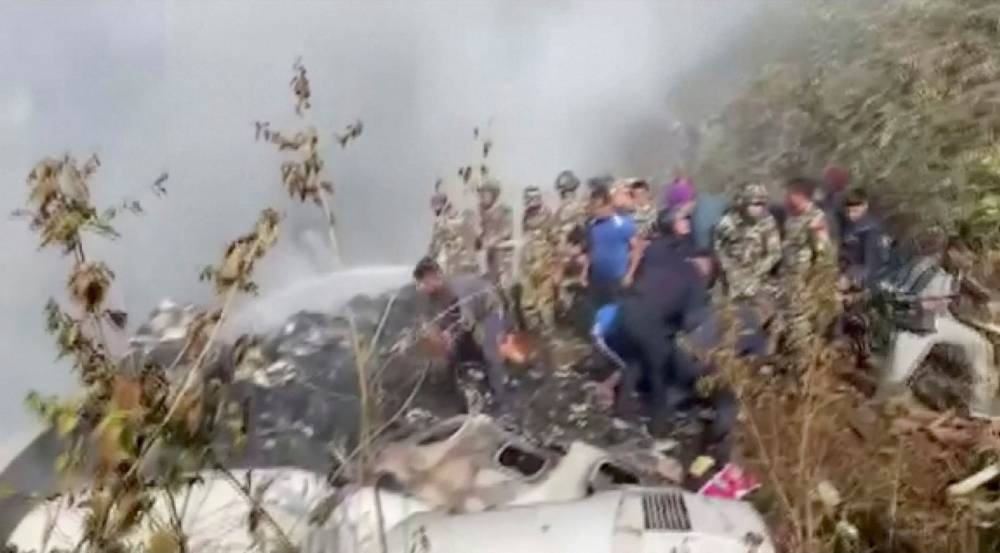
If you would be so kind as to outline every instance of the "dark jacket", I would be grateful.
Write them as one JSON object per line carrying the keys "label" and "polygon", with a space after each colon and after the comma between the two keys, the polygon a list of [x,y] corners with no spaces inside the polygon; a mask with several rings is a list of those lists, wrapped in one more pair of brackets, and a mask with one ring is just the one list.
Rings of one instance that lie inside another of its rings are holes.
{"label": "dark jacket", "polygon": [[649,242],[645,249],[636,271],[636,281],[640,280],[645,272],[674,268],[685,262],[686,258],[695,253],[695,247],[692,235],[680,237],[673,235],[658,235]]}
{"label": "dark jacket", "polygon": [[881,225],[876,218],[868,214],[856,222],[846,221],[841,237],[840,252],[840,261],[842,270],[854,284],[867,287],[874,283],[875,279],[879,277],[889,262],[890,248],[889,240]]}
{"label": "dark jacket", "polygon": [[707,284],[703,276],[691,262],[683,261],[679,263],[649,268],[643,273],[642,278],[636,280],[629,294],[636,301],[657,314],[663,325],[667,335],[672,336],[678,332],[691,329],[698,323],[709,300]]}

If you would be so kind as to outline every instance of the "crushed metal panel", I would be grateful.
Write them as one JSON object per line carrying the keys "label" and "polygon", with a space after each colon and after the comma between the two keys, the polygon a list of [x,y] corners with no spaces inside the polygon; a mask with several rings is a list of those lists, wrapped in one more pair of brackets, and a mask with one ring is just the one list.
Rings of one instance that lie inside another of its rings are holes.
{"label": "crushed metal panel", "polygon": [[641,496],[642,502],[644,529],[651,530],[688,531],[692,528],[687,508],[682,493],[675,491],[666,492],[644,492]]}

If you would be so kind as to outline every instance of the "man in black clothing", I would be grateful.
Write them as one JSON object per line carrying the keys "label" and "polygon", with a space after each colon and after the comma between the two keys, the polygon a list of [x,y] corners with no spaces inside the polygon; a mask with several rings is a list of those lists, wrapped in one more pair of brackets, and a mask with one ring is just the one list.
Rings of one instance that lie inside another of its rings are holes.
{"label": "man in black clothing", "polygon": [[656,222],[654,237],[644,246],[636,272],[635,280],[639,281],[642,277],[642,273],[649,270],[659,270],[665,267],[673,267],[685,262],[688,257],[696,254],[693,236],[691,232],[691,220],[690,215],[678,207],[659,211]]}
{"label": "man in black clothing", "polygon": [[852,189],[846,195],[844,202],[845,220],[840,247],[840,262],[847,286],[857,288],[866,288],[872,285],[889,262],[890,246],[889,239],[878,220],[869,211],[869,204],[867,192],[862,189]]}
{"label": "man in black clothing", "polygon": [[620,411],[631,411],[630,399],[640,382],[646,382],[648,390],[648,403],[655,419],[662,421],[670,412],[666,389],[671,379],[670,368],[675,346],[674,339],[678,333],[697,327],[705,315],[708,297],[707,284],[712,268],[711,259],[701,254],[677,265],[647,272],[643,282],[623,296],[619,302],[602,307],[597,313],[592,331],[592,338],[598,350],[612,361],[619,370],[603,385],[607,388],[618,388],[616,405]]}

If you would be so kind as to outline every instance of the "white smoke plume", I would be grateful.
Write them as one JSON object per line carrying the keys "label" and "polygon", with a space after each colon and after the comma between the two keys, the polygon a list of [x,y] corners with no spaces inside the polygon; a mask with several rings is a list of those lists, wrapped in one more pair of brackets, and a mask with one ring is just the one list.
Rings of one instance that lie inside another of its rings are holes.
{"label": "white smoke plume", "polygon": [[[48,154],[100,155],[104,163],[93,185],[98,204],[140,194],[162,171],[169,171],[168,197],[145,199],[146,215],[118,223],[124,237],[113,244],[94,240],[93,252],[110,262],[118,276],[114,299],[139,320],[164,296],[197,302],[207,298],[208,288],[196,280],[200,266],[214,262],[227,241],[250,228],[260,208],[275,205],[289,215],[281,248],[263,267],[265,293],[323,271],[324,263],[314,244],[318,212],[286,199],[278,178],[279,157],[269,145],[253,142],[253,121],[269,120],[276,129],[297,126],[288,86],[293,61],[301,55],[312,81],[315,123],[326,139],[325,155],[338,187],[336,201],[346,261],[352,265],[413,263],[429,237],[428,198],[436,177],[453,178],[458,167],[475,160],[472,127],[486,127],[495,145],[490,164],[505,186],[505,199],[516,203],[524,186],[535,183],[549,191],[557,172],[568,167],[585,177],[599,173],[668,175],[663,137],[680,114],[670,113],[668,98],[676,76],[719,54],[735,31],[760,21],[762,3],[750,0],[547,1],[358,1],[350,2],[200,2],[2,3],[0,16],[0,207],[9,212],[25,199],[24,178],[35,161]],[[2,220],[0,350],[6,353],[0,371],[0,413],[5,429],[30,429],[21,401],[27,390],[57,391],[70,389],[73,378],[65,366],[53,363],[54,350],[43,330],[41,306],[63,286],[68,261],[51,251],[39,252],[23,221]],[[357,118],[364,120],[364,135],[342,152],[332,135]],[[0,464],[13,452],[0,443]],[[24,432],[12,432],[5,439],[22,440]]]}

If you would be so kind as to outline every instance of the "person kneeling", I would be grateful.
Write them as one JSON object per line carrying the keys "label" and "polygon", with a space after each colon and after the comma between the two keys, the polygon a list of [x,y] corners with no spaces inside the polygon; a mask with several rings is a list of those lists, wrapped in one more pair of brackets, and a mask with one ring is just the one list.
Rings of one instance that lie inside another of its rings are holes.
{"label": "person kneeling", "polygon": [[456,365],[481,359],[485,362],[486,374],[495,402],[502,408],[506,407],[507,399],[505,361],[523,362],[522,353],[515,346],[502,299],[493,283],[475,275],[461,274],[446,278],[437,263],[432,258],[424,258],[415,267],[413,274],[417,289],[429,302],[430,330],[447,350],[450,363]]}

